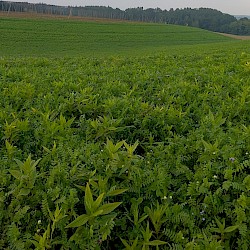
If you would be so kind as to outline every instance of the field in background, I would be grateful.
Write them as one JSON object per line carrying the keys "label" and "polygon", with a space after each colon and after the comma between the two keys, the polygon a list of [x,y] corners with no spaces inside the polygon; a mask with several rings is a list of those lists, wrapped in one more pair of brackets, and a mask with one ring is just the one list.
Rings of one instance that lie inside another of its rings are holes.
{"label": "field in background", "polygon": [[245,40],[250,40],[250,36],[243,36],[230,34],[222,33],[217,33],[223,35],[227,37],[234,38],[232,39]]}
{"label": "field in background", "polygon": [[65,20],[8,18],[0,18],[0,56],[47,56],[51,57],[70,56],[95,56],[118,55],[133,55],[131,54],[141,55],[144,53],[153,53],[164,50],[171,50],[172,46],[187,45],[195,45],[217,43],[231,41],[230,39],[214,33],[195,28],[169,25],[137,23],[128,23],[92,22],[85,22],[73,20]]}

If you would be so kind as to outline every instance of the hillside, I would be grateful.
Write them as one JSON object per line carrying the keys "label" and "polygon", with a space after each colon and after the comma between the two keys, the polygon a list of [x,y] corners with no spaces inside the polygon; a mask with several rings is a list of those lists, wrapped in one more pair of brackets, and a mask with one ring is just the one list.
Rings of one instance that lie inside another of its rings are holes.
{"label": "hillside", "polygon": [[230,39],[214,33],[196,28],[171,25],[117,22],[112,23],[103,20],[99,21],[89,21],[61,19],[50,19],[42,18],[38,19],[2,17],[0,20],[0,33],[1,37],[0,44],[0,55],[5,56],[78,56],[125,55],[140,55],[147,51],[151,53],[158,51],[174,49],[174,46],[181,46],[196,45],[225,42],[230,40]]}

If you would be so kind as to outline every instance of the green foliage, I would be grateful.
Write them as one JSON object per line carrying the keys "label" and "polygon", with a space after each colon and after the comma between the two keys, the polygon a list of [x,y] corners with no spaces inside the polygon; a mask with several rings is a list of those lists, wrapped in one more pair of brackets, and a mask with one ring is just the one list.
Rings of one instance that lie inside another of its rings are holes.
{"label": "green foliage", "polygon": [[249,212],[250,200],[250,146],[249,65],[249,43],[231,43],[231,48],[214,47],[208,45],[191,49],[159,54],[152,56],[120,58],[116,57],[100,59],[88,58],[60,58],[52,60],[45,58],[0,59],[0,182],[0,249],[188,249],[248,249],[250,245],[249,238],[250,216]]}
{"label": "green foliage", "polygon": [[[152,54],[166,49],[167,46],[173,46],[172,50],[179,49],[179,45],[205,44],[218,42],[219,43],[230,41],[232,39],[196,28],[171,25],[147,23],[112,22],[106,21],[98,22],[94,21],[84,21],[64,19],[65,20],[51,19],[32,19],[0,17],[0,56],[10,56],[14,57],[31,56],[47,57],[51,58],[64,56],[67,57],[96,57],[115,56],[120,55],[124,56],[131,55]],[[23,97],[32,98],[34,94],[34,90],[31,83],[27,81],[27,85],[31,84],[28,89],[23,89],[19,94],[19,98]],[[22,78],[22,72],[12,72],[8,78],[17,80]],[[78,105],[83,105],[90,100],[85,96],[81,101]],[[55,81],[54,83],[59,89],[63,81]],[[64,103],[69,105],[74,95],[69,95],[68,101]],[[47,66],[46,59],[40,66]],[[115,84],[119,82],[119,79],[114,79]],[[53,78],[54,74],[50,74],[50,78]],[[92,79],[97,78],[93,74]],[[93,64],[100,63],[93,61]],[[112,80],[107,82],[112,84]]]}
{"label": "green foliage", "polygon": [[88,182],[85,189],[85,195],[84,202],[85,206],[86,214],[81,215],[78,217],[65,228],[75,227],[79,227],[83,225],[88,222],[91,224],[94,223],[94,220],[97,216],[109,214],[121,204],[121,202],[108,203],[106,204],[101,205],[105,193],[100,194],[94,202],[93,198],[92,193],[90,189]]}

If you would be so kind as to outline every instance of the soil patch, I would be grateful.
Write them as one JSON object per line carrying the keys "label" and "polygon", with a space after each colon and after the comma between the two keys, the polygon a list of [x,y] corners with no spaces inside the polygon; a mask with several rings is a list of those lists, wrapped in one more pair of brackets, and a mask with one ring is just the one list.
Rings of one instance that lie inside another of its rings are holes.
{"label": "soil patch", "polygon": [[242,40],[250,40],[250,36],[244,36],[229,34],[216,32],[214,33],[220,34],[224,36],[230,37],[235,39]]}

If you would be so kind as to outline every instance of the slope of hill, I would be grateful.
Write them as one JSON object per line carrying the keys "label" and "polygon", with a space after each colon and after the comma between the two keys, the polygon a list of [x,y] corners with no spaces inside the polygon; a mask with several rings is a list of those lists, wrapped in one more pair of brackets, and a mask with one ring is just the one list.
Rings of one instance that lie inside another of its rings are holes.
{"label": "slope of hill", "polygon": [[144,51],[149,51],[153,52],[165,49],[169,49],[173,46],[186,45],[194,45],[223,42],[230,40],[230,38],[223,37],[214,33],[196,28],[171,25],[136,23],[129,23],[91,22],[80,22],[76,20],[27,19],[11,18],[0,18],[0,55],[5,56],[83,56],[91,55],[94,56],[102,55],[123,54],[140,54]]}

